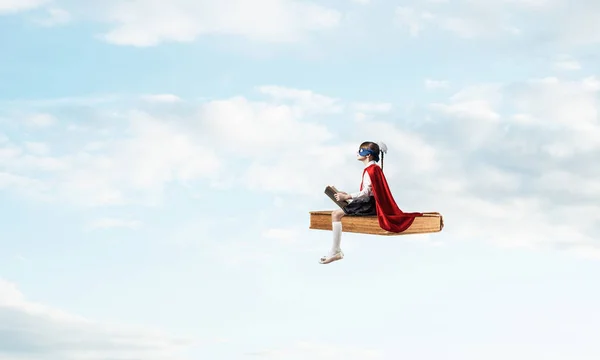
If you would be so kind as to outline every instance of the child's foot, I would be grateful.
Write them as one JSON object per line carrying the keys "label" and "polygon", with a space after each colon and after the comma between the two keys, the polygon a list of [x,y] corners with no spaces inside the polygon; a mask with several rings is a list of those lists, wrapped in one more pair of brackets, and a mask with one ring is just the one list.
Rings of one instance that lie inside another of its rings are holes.
{"label": "child's foot", "polygon": [[320,263],[323,264],[328,264],[335,261],[343,259],[344,255],[342,251],[340,249],[338,252],[331,254],[327,255],[329,256],[324,256],[320,259]]}

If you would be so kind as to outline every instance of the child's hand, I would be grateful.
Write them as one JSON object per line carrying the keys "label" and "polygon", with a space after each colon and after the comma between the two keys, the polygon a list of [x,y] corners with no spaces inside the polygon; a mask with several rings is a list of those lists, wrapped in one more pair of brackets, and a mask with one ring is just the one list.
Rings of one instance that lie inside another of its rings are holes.
{"label": "child's hand", "polygon": [[350,197],[351,196],[346,193],[340,192],[335,194],[335,197],[337,201],[344,201],[349,199]]}

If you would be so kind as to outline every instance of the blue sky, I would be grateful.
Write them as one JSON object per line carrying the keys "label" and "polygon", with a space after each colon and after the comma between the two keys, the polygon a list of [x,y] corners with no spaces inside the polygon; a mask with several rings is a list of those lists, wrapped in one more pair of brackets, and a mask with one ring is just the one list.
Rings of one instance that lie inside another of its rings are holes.
{"label": "blue sky", "polygon": [[[0,360],[243,359],[403,359],[598,359],[599,291],[593,285],[600,270],[598,157],[600,150],[598,24],[600,7],[592,1],[532,0],[518,2],[343,0],[320,1],[261,0],[250,3],[239,0],[105,1],[93,4],[69,0],[0,0],[0,307]],[[357,146],[365,140],[384,141],[390,148],[383,167],[399,207],[407,211],[439,211],[447,224],[442,233],[387,238],[343,233],[344,260],[322,267],[317,260],[330,249],[332,233],[308,230],[309,210],[333,209],[323,190],[328,183],[352,192],[359,186],[362,166],[354,157]]]}

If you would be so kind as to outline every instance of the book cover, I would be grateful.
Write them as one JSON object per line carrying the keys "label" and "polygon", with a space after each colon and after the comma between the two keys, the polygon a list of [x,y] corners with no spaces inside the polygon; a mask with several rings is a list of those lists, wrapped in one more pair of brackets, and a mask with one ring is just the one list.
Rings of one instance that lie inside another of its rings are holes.
{"label": "book cover", "polygon": [[325,189],[325,194],[338,206],[342,209],[348,205],[349,203],[346,201],[340,201],[336,200],[334,195],[338,193],[339,192],[335,187],[331,186],[327,186]]}

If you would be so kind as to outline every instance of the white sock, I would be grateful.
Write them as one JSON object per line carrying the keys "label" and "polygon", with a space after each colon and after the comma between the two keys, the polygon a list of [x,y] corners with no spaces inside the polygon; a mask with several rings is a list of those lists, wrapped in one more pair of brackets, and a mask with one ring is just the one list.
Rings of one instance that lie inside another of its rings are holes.
{"label": "white sock", "polygon": [[341,242],[342,224],[341,222],[332,222],[333,238],[333,245],[331,250],[331,254],[334,254],[341,250],[340,245]]}

